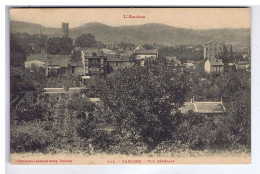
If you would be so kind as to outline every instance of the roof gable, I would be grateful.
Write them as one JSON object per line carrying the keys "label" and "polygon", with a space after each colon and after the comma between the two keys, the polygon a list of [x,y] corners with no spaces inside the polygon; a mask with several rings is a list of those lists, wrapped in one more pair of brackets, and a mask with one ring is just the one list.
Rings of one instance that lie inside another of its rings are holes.
{"label": "roof gable", "polygon": [[45,54],[32,54],[28,56],[27,57],[27,61],[37,61],[35,60],[40,61],[46,63],[47,61],[47,55]]}
{"label": "roof gable", "polygon": [[221,59],[211,59],[209,60],[210,64],[214,66],[214,65],[217,66],[224,66],[224,64]]}
{"label": "roof gable", "polygon": [[67,67],[68,67],[69,62],[70,58],[70,55],[48,55],[48,65],[51,66]]}
{"label": "roof gable", "polygon": [[158,53],[159,52],[155,49],[151,50],[148,50],[141,46],[139,46],[134,49],[134,54],[154,54],[154,55]]}

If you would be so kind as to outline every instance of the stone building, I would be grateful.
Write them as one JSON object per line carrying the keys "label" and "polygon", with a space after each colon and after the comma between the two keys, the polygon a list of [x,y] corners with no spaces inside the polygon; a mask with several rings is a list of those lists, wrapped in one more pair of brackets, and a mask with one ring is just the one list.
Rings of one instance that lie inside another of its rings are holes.
{"label": "stone building", "polygon": [[81,51],[81,53],[83,64],[83,74],[86,75],[91,75],[89,76],[96,74],[102,73],[106,73],[107,59],[107,57],[103,55],[99,49],[85,49]]}

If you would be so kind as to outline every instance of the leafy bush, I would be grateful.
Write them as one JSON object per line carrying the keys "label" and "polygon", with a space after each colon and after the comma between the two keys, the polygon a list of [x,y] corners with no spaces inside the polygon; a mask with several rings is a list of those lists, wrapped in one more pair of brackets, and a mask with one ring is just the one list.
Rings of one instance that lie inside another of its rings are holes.
{"label": "leafy bush", "polygon": [[22,122],[18,125],[12,125],[11,128],[10,132],[11,132],[10,138],[11,142],[10,146],[11,152],[30,152],[41,151],[45,151],[47,146],[52,142],[54,137],[53,136],[52,132],[48,129],[48,123],[40,121],[36,121],[32,122]]}

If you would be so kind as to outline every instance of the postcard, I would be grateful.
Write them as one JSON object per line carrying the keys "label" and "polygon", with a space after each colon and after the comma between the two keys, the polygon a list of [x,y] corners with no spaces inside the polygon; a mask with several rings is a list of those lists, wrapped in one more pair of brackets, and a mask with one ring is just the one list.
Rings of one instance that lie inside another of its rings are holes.
{"label": "postcard", "polygon": [[206,164],[251,164],[251,64],[250,41],[250,8],[124,8],[10,8],[10,163],[18,165],[53,165],[100,164],[109,165]]}

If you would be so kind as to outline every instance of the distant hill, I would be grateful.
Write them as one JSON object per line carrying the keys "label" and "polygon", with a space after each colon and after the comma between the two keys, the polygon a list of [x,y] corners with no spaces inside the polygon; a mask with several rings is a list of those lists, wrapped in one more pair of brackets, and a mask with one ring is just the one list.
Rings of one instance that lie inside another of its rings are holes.
{"label": "distant hill", "polygon": [[[100,23],[87,23],[79,27],[74,28],[70,28],[70,37],[75,38],[80,35],[86,33],[91,33],[95,36],[97,40],[104,42],[119,42],[123,41],[138,44],[153,43],[169,45],[194,44],[202,44],[208,41],[213,40],[217,40],[226,43],[234,42],[246,45],[250,45],[250,29],[220,29],[198,30],[180,28],[169,26],[164,24],[152,23],[142,25],[126,26],[114,27],[110,26]],[[42,33],[50,36],[62,36],[61,28],[55,28],[45,27],[41,25],[37,24],[23,22],[17,21],[10,21],[10,30],[12,33],[21,32],[26,32],[30,34],[37,34],[41,30]]]}
{"label": "distant hill", "polygon": [[30,34],[36,34],[40,32],[40,31],[44,34],[46,34],[50,36],[60,36],[62,35],[61,31],[62,32],[61,28],[55,28],[45,27],[39,24],[35,24],[31,23],[16,21],[11,21],[10,24],[10,32],[13,33],[18,33],[16,32],[24,33],[26,32]]}

